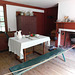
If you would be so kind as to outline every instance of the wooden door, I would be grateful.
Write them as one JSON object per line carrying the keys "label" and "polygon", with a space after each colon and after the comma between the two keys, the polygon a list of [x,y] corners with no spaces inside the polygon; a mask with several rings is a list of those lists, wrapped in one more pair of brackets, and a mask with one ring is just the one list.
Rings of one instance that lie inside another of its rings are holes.
{"label": "wooden door", "polygon": [[36,15],[37,21],[37,33],[40,34],[44,35],[45,34],[44,29],[44,13],[40,13],[34,12],[35,17]]}

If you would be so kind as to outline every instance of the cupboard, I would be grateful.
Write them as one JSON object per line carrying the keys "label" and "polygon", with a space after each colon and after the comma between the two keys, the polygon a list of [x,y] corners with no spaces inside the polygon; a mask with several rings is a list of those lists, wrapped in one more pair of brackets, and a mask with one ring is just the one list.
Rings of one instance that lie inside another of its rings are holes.
{"label": "cupboard", "polygon": [[[29,32],[34,33],[35,35],[35,33],[44,35],[45,34],[44,25],[44,13],[34,12],[34,16],[29,16],[17,15],[17,30],[22,30],[22,33],[25,34],[29,34]],[[17,11],[16,13],[18,13]]]}
{"label": "cupboard", "polygon": [[[6,33],[0,33],[0,52],[3,51],[8,50],[8,40],[5,34]],[[9,37],[13,37],[14,36],[14,32],[9,32],[7,33]]]}
{"label": "cupboard", "polygon": [[18,15],[17,18],[17,30],[22,30],[22,34],[29,34],[29,32],[32,33],[36,34],[35,33],[37,32],[36,21],[36,16],[26,16]]}

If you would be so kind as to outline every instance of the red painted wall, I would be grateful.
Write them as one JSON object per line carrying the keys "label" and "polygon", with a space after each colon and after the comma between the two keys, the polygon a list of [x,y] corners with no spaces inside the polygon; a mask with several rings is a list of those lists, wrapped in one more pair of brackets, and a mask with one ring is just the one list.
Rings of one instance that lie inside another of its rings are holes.
{"label": "red painted wall", "polygon": [[[33,8],[38,9],[45,10],[45,11],[44,15],[43,13],[38,13],[40,12],[34,14],[37,16],[37,30],[39,34],[51,35],[50,34],[50,33],[54,28],[55,30],[56,25],[55,27],[55,22],[57,18],[57,11],[58,7],[48,8],[46,9],[38,7],[31,6],[17,3],[6,1],[0,1],[0,4],[6,4],[19,6]],[[50,19],[47,17],[50,16],[55,17],[51,19]]]}
{"label": "red painted wall", "polygon": [[[36,15],[37,17],[37,24],[38,30],[37,28],[38,33],[43,34],[44,34],[43,30],[44,32],[44,15],[43,14],[38,12]],[[44,10],[44,8],[36,7],[22,4],[12,2],[4,1],[0,1],[0,5],[1,4],[7,5],[6,4],[18,6],[25,7],[33,8],[38,9]],[[2,51],[8,49],[8,45],[7,38],[4,36],[3,37],[0,33],[1,38],[0,36],[0,43],[1,41],[0,47],[0,51]],[[6,16],[5,18],[7,18]],[[6,34],[2,34],[4,35]]]}
{"label": "red painted wall", "polygon": [[[42,34],[44,34],[44,13],[34,12],[34,14],[37,18],[37,33]],[[18,6],[26,7],[38,9],[44,10],[44,8],[37,7],[33,6],[26,5],[17,3],[6,1],[0,1],[0,4],[6,4]]]}

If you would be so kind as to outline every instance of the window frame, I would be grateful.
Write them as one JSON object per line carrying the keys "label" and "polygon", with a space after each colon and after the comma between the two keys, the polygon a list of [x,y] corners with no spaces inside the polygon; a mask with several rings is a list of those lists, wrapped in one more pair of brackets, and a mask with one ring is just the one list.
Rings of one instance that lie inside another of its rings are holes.
{"label": "window frame", "polygon": [[4,21],[3,21],[5,24],[5,32],[8,32],[7,25],[7,17],[6,8],[6,4],[0,4],[0,6],[3,6],[4,16]]}

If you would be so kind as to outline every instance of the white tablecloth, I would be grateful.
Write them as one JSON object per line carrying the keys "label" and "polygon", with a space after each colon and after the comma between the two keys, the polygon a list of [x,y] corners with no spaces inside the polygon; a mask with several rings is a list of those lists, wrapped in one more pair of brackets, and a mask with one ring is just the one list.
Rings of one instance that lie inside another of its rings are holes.
{"label": "white tablecloth", "polygon": [[10,37],[9,40],[8,44],[9,48],[9,51],[13,52],[19,56],[21,60],[22,58],[23,60],[23,49],[25,49],[36,45],[40,44],[44,42],[47,42],[47,46],[50,46],[50,37],[40,35],[39,38],[33,37],[29,37],[32,39],[27,38],[23,38],[19,40],[15,37]]}

